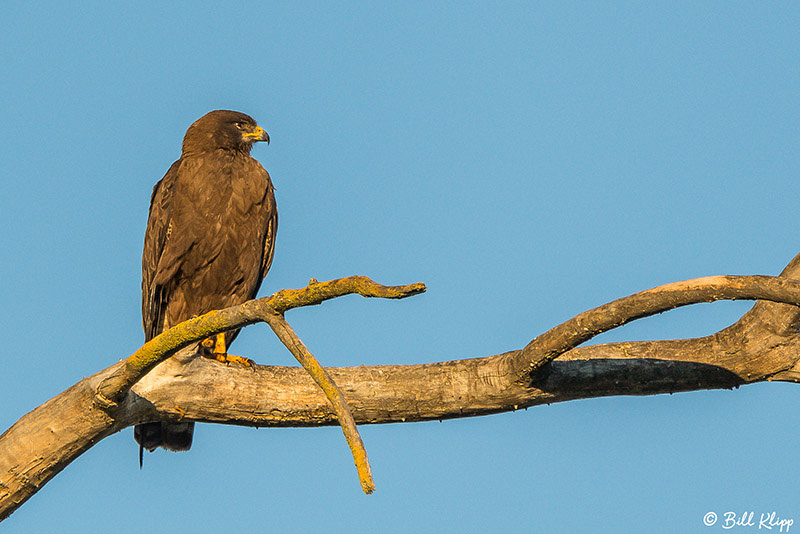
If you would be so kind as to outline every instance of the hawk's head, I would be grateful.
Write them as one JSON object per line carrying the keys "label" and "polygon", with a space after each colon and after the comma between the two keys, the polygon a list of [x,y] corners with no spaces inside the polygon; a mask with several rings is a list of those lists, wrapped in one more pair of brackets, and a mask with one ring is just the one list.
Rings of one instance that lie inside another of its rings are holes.
{"label": "hawk's head", "polygon": [[253,118],[240,112],[225,110],[217,110],[208,113],[193,123],[186,132],[183,143],[183,152],[200,152],[218,149],[234,149],[249,152],[254,142],[265,141],[269,143],[270,137],[262,128],[258,126]]}

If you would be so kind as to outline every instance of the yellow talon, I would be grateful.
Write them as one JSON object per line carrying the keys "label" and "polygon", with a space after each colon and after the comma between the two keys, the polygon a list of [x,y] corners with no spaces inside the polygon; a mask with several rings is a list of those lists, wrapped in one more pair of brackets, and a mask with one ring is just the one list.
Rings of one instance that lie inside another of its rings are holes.
{"label": "yellow talon", "polygon": [[205,339],[203,343],[206,348],[209,348],[213,342],[213,355],[216,360],[222,363],[226,363],[235,362],[244,366],[253,368],[255,364],[252,360],[244,357],[228,354],[226,350],[225,333],[221,333],[212,338]]}
{"label": "yellow talon", "polygon": [[245,357],[227,354],[221,355],[217,354],[217,360],[226,363],[235,362],[244,365],[244,366],[253,368],[255,364],[253,360]]}

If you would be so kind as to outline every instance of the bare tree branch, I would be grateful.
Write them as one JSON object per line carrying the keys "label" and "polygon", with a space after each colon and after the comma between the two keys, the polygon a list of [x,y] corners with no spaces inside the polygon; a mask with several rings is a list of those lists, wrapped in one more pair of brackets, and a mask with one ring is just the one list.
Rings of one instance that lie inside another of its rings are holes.
{"label": "bare tree branch", "polygon": [[[797,327],[799,321],[800,283],[788,279],[800,277],[800,255],[783,272],[781,277],[715,277],[673,284],[639,293],[577,316],[537,338],[524,349],[489,357],[418,365],[366,366],[325,369],[347,398],[354,419],[358,424],[414,421],[482,415],[560,401],[609,395],[638,395],[728,387],[765,380],[800,381],[800,354]],[[141,378],[142,371],[187,339],[182,338],[147,349],[154,351],[127,370],[130,361],[121,362],[82,381],[26,415],[0,437],[0,518],[7,516],[77,456],[108,435],[132,425],[157,419],[202,421],[253,426],[311,426],[336,424],[338,418],[324,394],[302,368],[257,365],[257,372],[225,366],[204,358],[170,357]],[[743,298],[772,300],[758,303],[733,326],[700,339],[621,343],[569,349],[600,332],[644,316],[691,303]],[[235,313],[248,314],[255,301],[214,314],[205,327],[190,326],[196,339],[255,321],[229,322]],[[342,281],[312,284],[308,290],[338,296]],[[282,310],[280,302],[300,302],[296,295],[280,292],[272,297],[275,310]],[[421,292],[422,286],[405,286],[409,292]],[[104,402],[97,391],[116,405]]]}
{"label": "bare tree branch", "polygon": [[136,382],[154,367],[180,350],[198,341],[226,331],[259,322],[266,322],[275,312],[281,313],[297,307],[316,305],[330,299],[349,294],[358,294],[367,297],[399,299],[425,292],[425,285],[420,283],[403,286],[382,286],[363,276],[354,276],[321,283],[313,278],[306,288],[296,290],[286,289],[264,298],[249,301],[241,305],[211,312],[184,322],[169,329],[150,340],[126,360],[124,366],[101,383],[97,390],[98,402],[109,408],[113,408]]}
{"label": "bare tree branch", "polygon": [[321,283],[313,278],[307,287],[299,290],[282,290],[270,296],[218,311],[213,311],[175,326],[152,339],[125,361],[125,365],[101,382],[97,389],[96,400],[103,407],[110,410],[116,408],[118,403],[134,384],[158,364],[173,355],[177,351],[203,339],[222,332],[261,321],[266,322],[323,391],[332,405],[340,423],[347,442],[352,452],[363,491],[369,495],[375,488],[366,451],[347,403],[338,387],[284,319],[283,312],[293,308],[318,304],[332,298],[355,293],[366,297],[403,298],[424,292],[426,287],[420,283],[404,286],[385,286],[378,284],[366,277],[354,276]]}
{"label": "bare tree branch", "polygon": [[363,491],[368,494],[372,493],[375,489],[367,454],[349,407],[341,391],[333,380],[306,347],[287,322],[281,313],[276,312],[266,317],[268,324],[283,343],[292,353],[313,380],[322,390],[333,407],[353,456]]}
{"label": "bare tree branch", "polygon": [[685,305],[722,300],[765,300],[800,305],[800,282],[777,277],[759,276],[713,276],[668,284],[631,295],[582,313],[535,338],[521,351],[508,359],[507,365],[521,380],[525,380],[562,354],[603,332],[626,324],[636,319],[650,316]]}

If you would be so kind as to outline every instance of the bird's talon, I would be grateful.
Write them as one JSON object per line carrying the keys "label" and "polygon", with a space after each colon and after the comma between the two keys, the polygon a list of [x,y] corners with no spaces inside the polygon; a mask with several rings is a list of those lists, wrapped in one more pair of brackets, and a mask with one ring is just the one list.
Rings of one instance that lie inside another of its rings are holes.
{"label": "bird's talon", "polygon": [[245,357],[228,354],[215,353],[214,358],[218,361],[227,365],[233,362],[237,364],[254,369],[255,363],[254,361],[250,359]]}
{"label": "bird's talon", "polygon": [[249,358],[233,355],[227,355],[227,363],[234,362],[238,363],[247,367],[254,368],[255,362]]}

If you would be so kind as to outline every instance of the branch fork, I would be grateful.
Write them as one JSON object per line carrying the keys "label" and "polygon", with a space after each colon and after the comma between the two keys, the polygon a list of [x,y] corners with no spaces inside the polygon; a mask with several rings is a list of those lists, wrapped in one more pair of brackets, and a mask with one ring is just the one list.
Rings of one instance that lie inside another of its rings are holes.
{"label": "branch fork", "polygon": [[603,332],[622,326],[634,320],[658,314],[681,306],[725,300],[761,300],[800,306],[800,281],[780,277],[762,276],[711,276],[667,284],[630,295],[582,313],[538,336],[509,360],[508,365],[521,381],[530,382],[547,365],[563,354]]}
{"label": "branch fork", "polygon": [[95,400],[102,409],[114,410],[135,384],[157,365],[180,350],[201,340],[226,331],[258,322],[266,322],[325,394],[333,408],[352,453],[363,491],[369,495],[375,489],[367,454],[349,407],[341,391],[334,381],[300,339],[285,319],[284,312],[294,308],[320,304],[326,300],[349,294],[357,294],[367,297],[400,299],[422,293],[426,289],[423,283],[400,286],[383,286],[361,275],[321,283],[312,278],[307,287],[300,289],[284,289],[268,297],[249,301],[241,305],[207,313],[174,326],[149,341],[127,359],[119,369],[101,382],[96,390]]}

